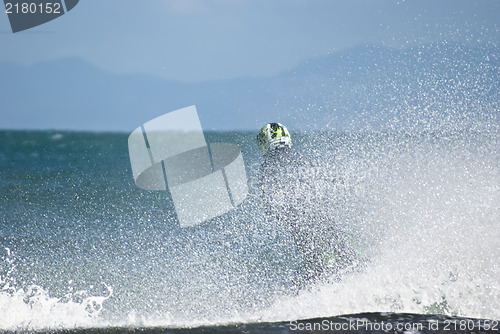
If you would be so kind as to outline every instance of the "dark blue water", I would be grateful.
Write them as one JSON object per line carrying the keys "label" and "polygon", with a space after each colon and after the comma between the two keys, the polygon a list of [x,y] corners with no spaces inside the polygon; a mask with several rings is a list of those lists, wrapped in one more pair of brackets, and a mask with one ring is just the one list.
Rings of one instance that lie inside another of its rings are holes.
{"label": "dark blue water", "polygon": [[[500,182],[499,131],[491,128],[484,131],[397,133],[295,133],[295,148],[311,158],[328,162],[342,181],[321,214],[338,223],[357,237],[370,259],[364,270],[349,274],[340,281],[313,285],[297,294],[292,291],[292,284],[301,260],[289,235],[264,217],[255,183],[260,157],[251,132],[225,133],[207,133],[207,142],[231,142],[242,148],[250,192],[244,203],[233,211],[192,228],[180,228],[168,192],[142,190],[134,186],[125,133],[89,133],[45,131],[0,131],[0,330],[67,330],[80,328],[133,330],[138,328],[180,331],[196,326],[212,330],[290,331],[291,321],[313,318],[338,319],[343,315],[375,312],[374,321],[398,322],[394,315],[417,314],[411,321],[426,321],[440,315],[452,318],[500,319]],[[224,327],[236,323],[244,327]]]}

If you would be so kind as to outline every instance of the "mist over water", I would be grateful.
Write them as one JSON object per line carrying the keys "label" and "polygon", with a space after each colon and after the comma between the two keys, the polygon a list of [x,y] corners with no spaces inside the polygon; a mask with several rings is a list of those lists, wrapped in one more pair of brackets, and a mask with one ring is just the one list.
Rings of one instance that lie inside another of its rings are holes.
{"label": "mist over water", "polygon": [[[485,133],[461,131],[454,133],[427,133],[413,135],[389,134],[376,134],[364,136],[363,145],[358,140],[354,150],[344,147],[338,150],[336,159],[344,177],[348,195],[347,206],[339,210],[347,210],[355,226],[365,237],[371,253],[370,262],[364,271],[345,278],[339,283],[323,285],[311,292],[304,292],[296,299],[278,301],[269,313],[304,318],[359,312],[404,312],[445,314],[497,319],[499,306],[499,236],[498,224],[500,210],[498,132]],[[352,144],[356,141],[355,136],[348,136]]]}
{"label": "mist over water", "polygon": [[[207,132],[207,142],[232,142],[241,148],[248,176],[249,195],[243,204],[229,213],[192,228],[180,228],[168,192],[145,191],[136,187],[133,181],[127,147],[127,134],[42,131],[0,131],[0,330],[17,330],[120,326],[172,326],[177,327],[235,322],[276,321],[367,312],[387,312],[454,315],[500,320],[500,152],[500,132],[498,114],[498,68],[484,65],[472,68],[465,63],[451,62],[445,79],[433,72],[422,73],[420,81],[405,82],[412,73],[397,72],[393,76],[375,80],[376,91],[368,89],[371,78],[350,91],[319,92],[328,112],[312,116],[322,128],[293,133],[294,148],[322,165],[314,173],[334,175],[337,181],[323,192],[323,202],[313,204],[318,214],[358,240],[369,260],[361,269],[344,275],[341,280],[313,285],[296,294],[291,285],[302,260],[288,233],[264,217],[255,178],[261,161],[253,132]],[[366,95],[359,103],[359,113],[340,119],[335,111],[342,97]],[[354,131],[332,131],[341,120],[345,124],[363,123]],[[370,125],[377,115],[377,127]]]}
{"label": "mist over water", "polygon": [[[143,192],[134,188],[126,164],[126,151],[119,144],[127,135],[107,135],[63,133],[59,148],[46,149],[55,140],[51,132],[28,133],[24,132],[2,133],[3,139],[14,139],[12,152],[2,153],[17,161],[3,177],[0,294],[3,329],[70,328],[77,326],[178,326],[233,322],[272,321],[373,311],[432,313],[498,319],[499,301],[499,172],[498,132],[459,131],[451,133],[416,133],[412,135],[393,133],[317,133],[315,148],[324,161],[335,167],[335,173],[341,180],[329,201],[340,204],[322,212],[360,240],[369,256],[369,262],[361,271],[348,274],[339,282],[320,284],[295,294],[290,292],[293,277],[301,261],[290,237],[276,225],[267,223],[262,214],[254,182],[258,161],[251,133],[210,134],[221,141],[232,141],[241,146],[247,160],[250,190],[249,199],[234,212],[194,228],[182,229],[177,226],[165,193]],[[86,159],[72,161],[73,154],[81,154],[82,142],[94,141],[89,157],[102,150],[101,158]],[[296,134],[296,147],[314,159],[315,154],[307,147],[312,135]],[[93,174],[108,173],[98,180],[87,178],[84,166],[92,161]],[[65,156],[62,167],[51,160],[57,156]],[[109,164],[106,152],[118,152]],[[85,187],[75,186],[75,182],[87,182]],[[22,136],[38,140],[19,141]]]}

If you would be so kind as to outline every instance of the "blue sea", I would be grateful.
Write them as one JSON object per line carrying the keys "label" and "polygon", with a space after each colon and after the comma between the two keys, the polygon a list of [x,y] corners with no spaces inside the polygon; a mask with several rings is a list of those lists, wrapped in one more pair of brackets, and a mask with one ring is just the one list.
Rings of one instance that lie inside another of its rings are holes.
{"label": "blue sea", "polygon": [[310,159],[328,163],[339,181],[335,191],[331,192],[319,214],[340,226],[357,239],[368,259],[363,268],[346,274],[340,279],[313,284],[297,292],[292,287],[302,260],[290,237],[279,225],[265,218],[255,182],[261,160],[253,132],[207,132],[206,141],[233,143],[241,148],[248,180],[249,194],[243,203],[232,211],[193,227],[180,228],[169,191],[149,191],[138,188],[134,183],[127,146],[128,133],[0,130],[0,331],[15,332],[240,332],[279,333],[307,331],[368,332],[500,332],[500,130],[493,126],[485,128],[411,132],[294,132],[294,148]]}

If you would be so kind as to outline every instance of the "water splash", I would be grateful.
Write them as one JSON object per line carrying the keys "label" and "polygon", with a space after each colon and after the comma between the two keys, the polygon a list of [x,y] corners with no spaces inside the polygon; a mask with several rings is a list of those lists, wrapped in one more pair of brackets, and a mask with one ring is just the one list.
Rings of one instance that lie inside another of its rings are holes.
{"label": "water splash", "polygon": [[[338,282],[314,286],[295,295],[289,288],[301,260],[289,236],[277,226],[266,222],[261,212],[257,190],[251,185],[248,201],[227,216],[187,231],[173,226],[160,197],[137,192],[137,198],[131,198],[129,184],[122,181],[123,187],[103,191],[101,197],[92,187],[88,193],[79,190],[77,200],[73,188],[65,186],[57,175],[48,179],[70,194],[62,192],[60,202],[65,211],[49,212],[46,208],[52,201],[51,192],[42,187],[46,197],[31,195],[31,211],[11,211],[12,215],[6,217],[19,225],[5,225],[3,240],[5,247],[0,267],[0,307],[7,320],[2,322],[2,329],[18,330],[87,327],[128,326],[187,326],[238,322],[283,320],[374,311],[436,313],[499,319],[499,234],[498,230],[500,189],[498,132],[456,132],[388,133],[318,133],[312,146],[317,154],[304,145],[312,136],[297,137],[298,148],[335,166],[335,175],[343,179],[329,199],[330,207],[323,212],[354,231],[371,256],[365,270],[351,273]],[[254,179],[258,163],[250,161],[256,168],[249,171],[249,179]],[[242,138],[250,147],[254,135]]]}
{"label": "water splash", "polygon": [[[474,64],[463,62],[457,54],[451,63],[432,51],[430,55],[397,58],[375,77],[364,77],[375,68],[365,68],[354,78],[339,76],[334,81],[342,87],[327,85],[322,92],[309,93],[315,85],[307,81],[307,98],[323,100],[320,114],[307,114],[322,130],[340,127],[361,132],[307,132],[293,135],[295,148],[335,168],[335,175],[342,181],[327,201],[332,204],[321,212],[355,233],[371,258],[365,269],[343,277],[342,281],[317,285],[294,296],[289,287],[300,261],[289,235],[264,219],[257,190],[253,185],[260,161],[253,134],[214,133],[214,142],[233,142],[242,148],[248,168],[250,194],[245,204],[223,217],[187,231],[179,229],[168,198],[135,189],[130,177],[125,135],[63,132],[58,141],[51,132],[0,132],[2,175],[0,182],[0,244],[5,250],[0,266],[0,301],[1,329],[24,330],[50,328],[125,326],[184,326],[234,322],[285,320],[373,311],[431,313],[500,319],[500,230],[497,225],[500,220],[500,138],[498,120],[498,69],[496,55],[478,53],[476,58],[489,57]],[[419,66],[407,66],[409,60],[414,65],[424,61],[427,71],[417,74]],[[389,65],[396,62],[397,74]],[[336,112],[345,106],[346,115]],[[436,63],[442,72],[433,71]]]}
{"label": "water splash", "polygon": [[372,239],[371,260],[365,271],[348,276],[341,282],[319,286],[298,296],[278,300],[275,305],[262,313],[261,317],[276,320],[299,318],[324,317],[331,315],[364,312],[405,312],[453,315],[496,319],[500,317],[500,255],[498,222],[500,218],[500,184],[498,132],[483,133],[462,131],[454,133],[418,134],[412,137],[398,134],[378,134],[366,135],[364,140],[351,141],[356,148],[349,147],[337,148],[337,161],[342,161],[349,190],[347,207],[340,209],[353,212],[366,236]]}
{"label": "water splash", "polygon": [[7,264],[7,270],[5,274],[0,276],[0,309],[2,330],[23,331],[50,329],[63,329],[96,326],[100,325],[99,315],[103,308],[103,303],[112,296],[113,291],[111,287],[105,286],[109,293],[107,296],[95,296],[84,290],[74,291],[70,286],[65,296],[59,298],[53,297],[43,287],[33,284],[26,287],[18,287],[18,283],[14,274],[16,270],[16,258],[9,248],[5,248],[7,255],[1,259]]}

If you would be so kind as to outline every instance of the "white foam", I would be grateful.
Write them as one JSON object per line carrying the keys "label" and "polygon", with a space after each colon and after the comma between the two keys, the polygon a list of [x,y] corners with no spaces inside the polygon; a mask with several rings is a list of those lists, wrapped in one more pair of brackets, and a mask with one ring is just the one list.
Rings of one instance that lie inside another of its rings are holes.
{"label": "white foam", "polygon": [[21,288],[17,289],[10,285],[10,283],[4,281],[0,291],[0,311],[1,317],[0,326],[0,330],[25,331],[31,330],[58,329],[78,328],[85,327],[95,327],[103,324],[101,319],[99,319],[99,315],[103,308],[103,302],[112,296],[112,289],[108,286],[109,296],[90,296],[84,291],[80,291],[66,295],[64,298],[59,298],[51,297],[49,293],[41,287],[36,285],[29,286],[25,289]]}

